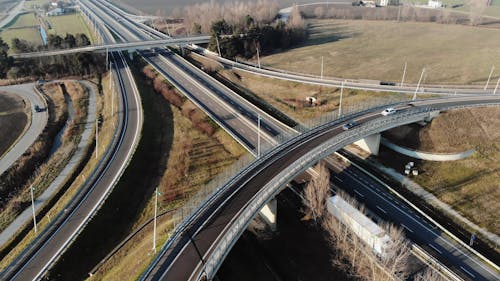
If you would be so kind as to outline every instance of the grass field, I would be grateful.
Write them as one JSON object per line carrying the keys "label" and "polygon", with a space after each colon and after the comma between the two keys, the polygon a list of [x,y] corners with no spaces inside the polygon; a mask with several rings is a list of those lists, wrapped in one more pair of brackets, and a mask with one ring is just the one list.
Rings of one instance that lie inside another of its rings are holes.
{"label": "grass field", "polygon": [[482,108],[456,110],[450,111],[442,114],[429,125],[420,130],[418,126],[412,126],[410,130],[406,127],[395,129],[388,136],[400,143],[405,143],[409,146],[425,151],[440,152],[457,152],[472,149],[476,150],[474,155],[464,160],[449,162],[422,162],[418,168],[424,173],[413,179],[443,201],[447,203],[477,224],[495,233],[500,235],[500,214],[498,210],[500,206],[500,169],[498,165],[500,161],[500,111],[500,107]]}
{"label": "grass field", "polygon": [[47,17],[45,18],[49,23],[51,27],[48,31],[49,34],[56,34],[60,36],[64,37],[66,33],[72,34],[81,33],[86,34],[88,38],[92,40],[93,37],[91,32],[87,25],[83,19],[81,13],[75,13],[73,14],[63,15],[59,16]]}
{"label": "grass field", "polygon": [[31,26],[38,25],[38,21],[36,18],[34,13],[23,13],[25,14],[20,14],[9,23],[3,28],[12,28],[27,27]]}
{"label": "grass field", "polygon": [[[500,44],[500,31],[496,30],[456,25],[448,25],[429,23],[373,21],[314,20],[310,22],[310,39],[296,48],[262,58],[263,64],[293,71],[319,75],[321,67],[321,57],[324,57],[324,75],[349,78],[360,78],[381,80],[400,81],[405,62],[408,63],[406,82],[417,82],[424,67],[426,68],[425,83],[465,83],[482,82],[486,80],[492,65],[500,65],[500,49],[491,47]],[[494,75],[495,79],[500,76],[498,71]]]}
{"label": "grass field", "polygon": [[1,136],[0,141],[0,157],[8,150],[19,137],[25,129],[28,123],[28,114],[31,113],[29,104],[25,106],[22,99],[15,95],[3,92],[0,92],[0,132],[9,132]]}

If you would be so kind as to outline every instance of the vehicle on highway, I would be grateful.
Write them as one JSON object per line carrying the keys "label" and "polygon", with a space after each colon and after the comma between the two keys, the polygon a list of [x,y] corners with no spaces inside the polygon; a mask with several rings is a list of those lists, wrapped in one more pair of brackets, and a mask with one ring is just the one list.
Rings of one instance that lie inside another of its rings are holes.
{"label": "vehicle on highway", "polygon": [[36,112],[42,112],[43,110],[40,106],[36,105],[35,106],[34,108]]}
{"label": "vehicle on highway", "polygon": [[360,124],[354,121],[352,122],[350,122],[343,125],[342,128],[344,131],[348,130],[359,125]]}
{"label": "vehicle on highway", "polygon": [[392,86],[396,86],[396,83],[394,82],[384,81],[380,81],[380,83],[378,84],[383,85]]}
{"label": "vehicle on highway", "polygon": [[396,114],[396,109],[392,108],[388,108],[386,109],[380,113],[385,116],[394,114],[395,112]]}

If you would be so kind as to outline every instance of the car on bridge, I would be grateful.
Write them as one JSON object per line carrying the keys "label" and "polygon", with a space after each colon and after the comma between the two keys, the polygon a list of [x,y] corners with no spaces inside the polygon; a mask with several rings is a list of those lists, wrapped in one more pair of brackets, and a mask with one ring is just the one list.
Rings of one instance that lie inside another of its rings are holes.
{"label": "car on bridge", "polygon": [[342,128],[345,132],[346,131],[350,129],[359,125],[359,123],[355,121],[354,121],[347,123],[342,126]]}
{"label": "car on bridge", "polygon": [[396,113],[396,109],[392,108],[388,108],[384,110],[380,113],[384,116],[391,115],[395,113]]}

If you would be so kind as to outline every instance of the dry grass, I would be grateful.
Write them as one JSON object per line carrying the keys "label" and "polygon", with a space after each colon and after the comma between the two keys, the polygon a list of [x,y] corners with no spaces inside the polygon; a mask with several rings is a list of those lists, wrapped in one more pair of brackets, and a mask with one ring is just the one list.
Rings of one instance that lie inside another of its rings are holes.
{"label": "dry grass", "polygon": [[[225,70],[220,73],[228,79],[243,86],[251,91],[266,102],[299,122],[305,122],[318,118],[324,114],[338,109],[340,100],[340,88],[336,88],[316,86],[263,77],[240,71],[231,71]],[[344,89],[342,105],[344,109],[368,103],[388,101],[395,98],[406,98],[399,94],[379,92],[371,92],[356,90]],[[307,97],[315,97],[318,103],[312,107],[306,100]]]}
{"label": "dry grass", "polygon": [[[89,161],[88,161],[78,177],[73,182],[64,194],[47,213],[45,217],[41,218],[38,222],[38,227],[39,231],[43,231],[47,226],[51,219],[59,213],[73,197],[95,168],[99,160],[94,157],[90,157]],[[104,77],[103,80],[103,87],[104,95],[97,95],[97,112],[102,114],[104,118],[100,130],[99,141],[100,139],[99,150],[103,151],[107,149],[111,141],[113,132],[116,125],[116,115],[111,116],[111,110],[103,110],[110,108],[112,95],[110,95],[108,83],[109,80]],[[30,231],[0,262],[0,268],[4,268],[26,247],[36,238],[34,231]],[[89,137],[94,139],[94,133]],[[94,149],[91,145],[88,149]],[[112,96],[116,99],[116,95]]]}
{"label": "dry grass", "polygon": [[0,92],[0,131],[9,133],[4,134],[0,140],[0,157],[12,147],[18,139],[28,127],[29,123],[28,121],[31,115],[30,104],[25,105],[20,97],[4,92]]}
{"label": "dry grass", "polygon": [[[199,120],[206,120],[206,116],[189,101],[185,100],[179,108],[170,104],[173,115],[173,131],[173,141],[170,150],[166,169],[162,174],[159,184],[159,189],[162,194],[159,198],[159,212],[175,208],[183,204],[189,196],[202,188],[214,177],[245,153],[244,149],[240,146],[226,133],[219,128],[211,135],[199,127]],[[152,249],[152,226],[150,225],[141,231],[109,260],[108,260],[90,280],[135,280],[153,258]],[[157,244],[158,248],[165,242],[173,225],[168,215],[158,221],[158,239]],[[134,225],[135,229],[154,215],[154,196],[148,202]]]}
{"label": "dry grass", "polygon": [[[416,148],[427,151],[446,152],[457,152],[475,148],[476,152],[472,157],[463,160],[450,162],[423,162],[421,168],[424,172],[414,180],[477,224],[496,234],[500,234],[500,214],[498,210],[500,206],[500,169],[498,165],[500,161],[500,130],[500,108],[496,107],[482,108],[455,110],[442,114],[429,125],[415,132],[410,132],[404,129],[399,129],[407,132],[408,139],[416,137],[419,144]],[[405,138],[401,138],[398,143],[404,143]]]}
{"label": "dry grass", "polygon": [[[500,64],[500,50],[490,48],[500,43],[499,30],[466,26],[408,22],[402,23],[383,21],[373,21],[315,20],[310,22],[310,39],[301,46],[291,50],[262,58],[263,64],[292,71],[320,75],[321,56],[324,56],[324,76],[329,76],[396,81],[400,81],[405,62],[408,62],[406,82],[417,82],[423,67],[427,69],[426,83],[471,83],[481,81],[485,81],[488,77],[491,66]],[[495,78],[500,76],[496,73]]]}

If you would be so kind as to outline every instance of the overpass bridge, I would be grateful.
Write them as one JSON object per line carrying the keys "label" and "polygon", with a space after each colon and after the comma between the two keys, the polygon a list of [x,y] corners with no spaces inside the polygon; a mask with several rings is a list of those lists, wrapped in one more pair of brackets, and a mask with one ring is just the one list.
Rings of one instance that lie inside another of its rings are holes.
{"label": "overpass bridge", "polygon": [[177,45],[198,44],[208,43],[210,39],[210,36],[191,36],[189,37],[149,40],[130,42],[109,44],[97,45],[75,48],[69,49],[35,52],[27,53],[13,54],[12,57],[17,58],[31,58],[51,56],[72,54],[84,52],[113,52],[117,51],[140,50],[145,50],[157,47],[173,46]]}
{"label": "overpass bridge", "polygon": [[[455,108],[492,105],[500,105],[500,97],[485,96],[483,97],[462,97],[416,101],[410,104],[404,103],[397,105],[398,113],[385,117],[380,115],[381,108],[375,108],[337,120],[291,139],[258,159],[233,178],[224,186],[216,191],[186,220],[177,228],[141,280],[212,280],[227,254],[251,221],[267,202],[279,193],[289,181],[315,163],[343,147],[361,138],[399,126],[419,121],[430,116],[433,112]],[[500,278],[498,271],[484,266],[478,258],[469,256],[463,246],[447,242],[431,229],[425,228],[429,232],[421,234],[437,242],[442,255],[458,267],[469,273],[473,280],[496,280]],[[346,122],[355,120],[361,125],[347,131],[342,130],[342,125]]]}

